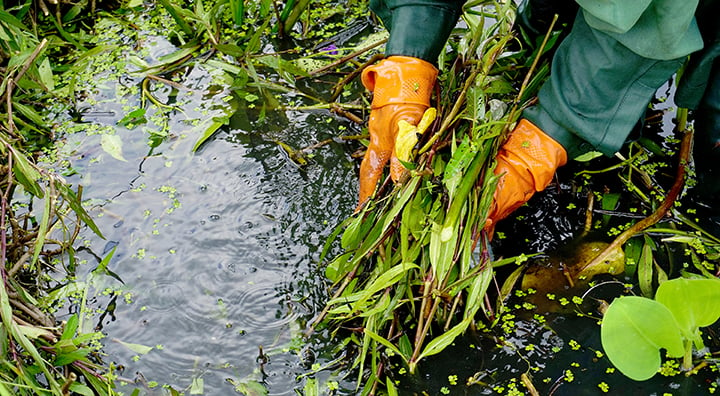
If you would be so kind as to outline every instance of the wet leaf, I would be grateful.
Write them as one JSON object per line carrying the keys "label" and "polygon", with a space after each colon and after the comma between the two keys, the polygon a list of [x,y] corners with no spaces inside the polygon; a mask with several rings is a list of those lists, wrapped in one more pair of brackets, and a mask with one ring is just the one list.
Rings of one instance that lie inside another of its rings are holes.
{"label": "wet leaf", "polygon": [[465,170],[475,156],[475,152],[471,148],[471,143],[469,137],[465,136],[461,143],[453,153],[452,157],[447,165],[443,175],[443,182],[448,191],[448,195],[452,198],[456,189],[462,180],[464,170]]}
{"label": "wet leaf", "polygon": [[195,143],[192,149],[193,152],[196,152],[202,145],[206,141],[222,126],[226,124],[227,120],[217,120],[213,119],[213,120],[207,128],[205,128],[203,134],[198,139]]}
{"label": "wet leaf", "polygon": [[377,334],[368,328],[363,329],[364,333],[373,340],[379,343],[392,351],[397,355],[401,357],[406,364],[409,362],[410,356],[407,356],[400,351],[396,346],[389,341],[383,337]]}
{"label": "wet leaf", "polygon": [[55,187],[60,193],[71,208],[81,221],[91,229],[95,234],[104,239],[104,236],[96,225],[94,221],[84,209],[80,200],[74,191],[72,190],[64,183],[58,182],[60,183],[55,183]]}
{"label": "wet leaf", "polygon": [[25,155],[21,153],[12,146],[11,145],[7,145],[13,157],[13,171],[18,180],[28,192],[39,198],[43,198],[44,193],[39,184],[40,174],[31,164]]}
{"label": "wet leaf", "polygon": [[40,224],[38,230],[38,234],[36,239],[34,242],[34,250],[31,262],[31,267],[34,268],[38,258],[45,244],[46,236],[48,232],[50,219],[50,214],[52,210],[52,206],[54,201],[51,196],[48,195],[44,200],[44,204],[43,213]]}
{"label": "wet leaf", "polygon": [[649,298],[653,297],[652,279],[653,275],[653,263],[652,242],[646,234],[644,237],[644,242],[638,266],[638,278],[639,286],[643,295]]}
{"label": "wet leaf", "polygon": [[65,324],[61,338],[61,340],[68,340],[72,339],[75,335],[76,331],[78,327],[79,320],[77,314],[74,314],[69,317]]}
{"label": "wet leaf", "polygon": [[401,263],[386,271],[381,275],[373,280],[370,284],[365,286],[362,290],[358,292],[359,297],[357,302],[352,306],[354,307],[361,305],[367,300],[371,298],[374,294],[381,290],[391,287],[395,284],[411,270],[419,267],[412,263]]}
{"label": "wet leaf", "polygon": [[701,340],[698,333],[698,328],[709,326],[717,321],[720,317],[720,279],[695,279],[677,278],[661,283],[656,292],[656,300],[668,308],[675,318],[680,326],[683,334],[687,339],[695,341]]}
{"label": "wet leaf", "polygon": [[75,382],[68,388],[74,393],[76,393],[80,395],[87,396],[94,396],[96,395],[94,391],[90,388],[82,383]]}
{"label": "wet leaf", "polygon": [[456,337],[463,333],[467,329],[474,319],[472,318],[465,318],[465,319],[428,343],[418,358],[419,361],[426,357],[434,355],[442,351],[454,341]]}
{"label": "wet leaf", "polygon": [[[193,378],[192,381],[189,392],[192,395],[199,395],[204,394],[204,379],[202,378]],[[245,394],[249,396],[254,395],[258,395],[261,393],[244,392]]]}
{"label": "wet leaf", "polygon": [[55,366],[62,366],[74,363],[74,362],[79,361],[86,360],[86,356],[90,353],[90,349],[84,348],[82,349],[77,349],[73,351],[65,353],[60,353],[56,355],[54,362],[53,362]]}
{"label": "wet leaf", "polygon": [[683,356],[685,351],[681,334],[681,330],[671,312],[666,306],[658,302],[647,298],[632,296],[618,298],[611,303],[604,315],[601,328],[601,339],[603,347],[608,357],[615,367],[628,377],[638,381],[649,379],[656,373],[660,366],[661,360],[660,349],[666,349],[668,356],[675,357]]}
{"label": "wet leaf", "polygon": [[351,268],[349,260],[352,256],[352,252],[346,252],[331,261],[327,266],[325,270],[325,275],[331,282],[336,283],[349,272]]}
{"label": "wet leaf", "polygon": [[101,141],[101,146],[103,150],[109,154],[114,158],[121,161],[128,161],[123,157],[122,150],[123,144],[121,139],[118,135],[110,134],[102,134]]}
{"label": "wet leaf", "polygon": [[341,238],[341,248],[348,250],[352,250],[358,247],[361,241],[361,238],[365,235],[361,235],[360,232],[363,221],[363,216],[357,216],[347,227]]}
{"label": "wet leaf", "polygon": [[113,341],[117,342],[127,348],[138,354],[143,355],[148,353],[154,348],[152,347],[134,343],[129,343],[116,339]]}

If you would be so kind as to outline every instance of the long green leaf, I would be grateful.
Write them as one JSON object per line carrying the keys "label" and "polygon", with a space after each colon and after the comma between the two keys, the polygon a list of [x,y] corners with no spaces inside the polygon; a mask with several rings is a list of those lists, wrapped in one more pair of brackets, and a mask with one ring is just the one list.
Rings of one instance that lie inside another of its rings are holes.
{"label": "long green leaf", "polygon": [[386,347],[402,358],[407,365],[410,357],[402,353],[399,348],[383,337],[370,330],[366,327],[363,331],[365,335],[366,335],[375,341]]}
{"label": "long green leaf", "polygon": [[443,350],[448,346],[460,335],[467,329],[474,319],[472,318],[465,318],[465,319],[450,329],[428,343],[416,361],[419,361],[426,357],[437,354]]}
{"label": "long green leaf", "polygon": [[34,268],[38,258],[45,244],[46,236],[48,232],[50,220],[50,213],[51,213],[54,200],[52,196],[49,193],[44,200],[44,205],[43,214],[38,229],[37,237],[34,243],[34,250],[31,262],[31,267]]}

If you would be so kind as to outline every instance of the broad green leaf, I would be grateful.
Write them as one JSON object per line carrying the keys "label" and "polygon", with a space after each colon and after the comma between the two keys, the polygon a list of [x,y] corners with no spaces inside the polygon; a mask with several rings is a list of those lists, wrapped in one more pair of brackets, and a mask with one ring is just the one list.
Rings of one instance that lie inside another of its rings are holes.
{"label": "broad green leaf", "polygon": [[386,379],[386,387],[388,395],[389,396],[398,396],[398,391],[395,386],[393,380],[389,375]]}
{"label": "broad green leaf", "polygon": [[478,274],[474,275],[474,279],[465,299],[467,305],[464,316],[466,318],[474,318],[475,314],[480,308],[483,302],[483,298],[493,278],[494,271],[492,266],[485,263],[485,268]]}
{"label": "broad green leaf", "polygon": [[720,317],[720,279],[695,279],[677,278],[661,283],[656,293],[656,300],[670,310],[680,326],[685,337],[690,340],[695,340],[698,329],[715,323]]}
{"label": "broad green leaf", "polygon": [[[248,396],[265,396],[269,394],[268,389],[262,383],[252,380],[250,380],[245,382],[241,383],[236,386],[235,390],[243,395]],[[195,380],[192,381],[195,383]]]}
{"label": "broad green leaf", "polygon": [[44,337],[51,338],[53,337],[53,334],[49,331],[43,328],[27,325],[18,325],[18,327],[23,334],[27,337],[33,339],[37,339],[44,336]]}
{"label": "broad green leaf", "polygon": [[41,115],[37,113],[33,107],[27,106],[21,103],[13,102],[13,109],[16,110],[29,120],[31,122],[39,126],[41,125],[45,125],[46,123]]}
{"label": "broad green leaf", "polygon": [[418,358],[419,361],[426,357],[439,353],[452,343],[456,337],[463,333],[467,329],[474,319],[469,317],[468,317],[450,329],[428,343]]}
{"label": "broad green leaf", "polygon": [[50,91],[54,91],[55,87],[52,70],[50,63],[49,58],[45,57],[38,66],[38,71],[40,80],[45,87]]}
{"label": "broad green leaf", "polygon": [[649,298],[653,298],[652,278],[653,270],[653,257],[652,240],[646,234],[644,237],[644,243],[637,269],[639,286],[643,295]]}
{"label": "broad green leaf", "polygon": [[386,347],[396,354],[401,357],[406,364],[408,363],[410,357],[402,353],[399,348],[383,337],[377,334],[368,328],[364,328],[364,334],[368,336],[368,337]]}
{"label": "broad green leaf", "polygon": [[386,271],[381,275],[375,279],[358,293],[361,296],[353,306],[361,305],[379,291],[392,286],[398,282],[408,271],[419,267],[412,263],[401,263]]}
{"label": "broad green leaf", "polygon": [[44,193],[39,184],[38,181],[41,175],[31,164],[25,155],[18,151],[11,145],[5,146],[9,149],[13,157],[13,171],[16,177],[26,190],[38,198],[44,198]]}
{"label": "broad green leaf", "polygon": [[103,235],[92,219],[82,206],[80,200],[75,192],[64,183],[60,182],[55,183],[55,187],[60,193],[74,212],[82,222],[90,228],[95,234],[104,239]]}
{"label": "broad green leaf", "polygon": [[204,379],[202,378],[193,378],[189,392],[192,395],[199,395],[204,394]]}
{"label": "broad green leaf", "polygon": [[469,137],[465,136],[461,143],[453,153],[452,157],[448,163],[443,174],[443,182],[447,189],[451,200],[454,196],[454,192],[462,180],[464,171],[474,158],[476,151],[471,148],[471,143]]}
{"label": "broad green leaf", "polygon": [[90,353],[90,349],[86,348],[81,349],[77,349],[71,352],[57,354],[53,363],[56,366],[64,366],[73,363],[77,361],[82,361]]}
{"label": "broad green leaf", "polygon": [[0,382],[0,396],[13,396],[14,392],[12,392],[6,387],[4,383]]}
{"label": "broad green leaf", "polygon": [[666,349],[668,356],[675,357],[683,356],[685,351],[681,330],[671,312],[666,306],[656,301],[646,298],[634,296],[616,298],[608,308],[603,318],[601,328],[601,341],[606,354],[614,366],[629,378],[640,381],[651,378],[659,369],[661,362],[660,348]]}
{"label": "broad green leaf", "polygon": [[72,339],[75,335],[76,331],[78,327],[79,320],[77,314],[72,314],[68,319],[65,324],[61,338],[61,340],[68,340]]}
{"label": "broad green leaf", "polygon": [[125,342],[117,339],[113,340],[115,341],[136,353],[142,355],[146,354],[154,348],[152,347],[139,344]]}
{"label": "broad green leaf", "polygon": [[347,227],[341,238],[341,247],[346,250],[352,250],[358,247],[361,241],[361,238],[365,235],[361,235],[360,232],[361,227],[364,221],[364,216],[361,214],[354,219]]}
{"label": "broad green leaf", "polygon": [[101,146],[106,153],[110,154],[114,158],[121,161],[128,161],[123,157],[122,150],[123,144],[121,139],[118,135],[110,134],[102,134],[101,141]]}
{"label": "broad green leaf", "polygon": [[196,152],[202,144],[210,138],[221,126],[225,125],[227,121],[223,119],[224,120],[217,120],[213,119],[213,121],[210,126],[205,129],[203,133],[200,137],[195,143],[192,149],[193,152]]}
{"label": "broad green leaf", "polygon": [[83,396],[95,396],[95,394],[92,389],[83,384],[78,382],[74,382],[70,387],[69,389],[74,393],[76,393]]}
{"label": "broad green leaf", "polygon": [[39,227],[37,237],[34,243],[34,250],[31,262],[31,267],[34,268],[38,258],[45,244],[46,236],[48,232],[50,219],[50,214],[52,211],[52,207],[54,200],[52,196],[49,195],[44,198],[44,204],[43,213]]}
{"label": "broad green leaf", "polygon": [[303,396],[318,396],[320,395],[319,386],[318,382],[316,378],[308,377],[307,376],[305,384],[303,388]]}
{"label": "broad green leaf", "polygon": [[601,152],[594,151],[590,151],[590,152],[585,153],[575,157],[575,160],[581,162],[587,162],[595,158],[600,157],[603,155]]}

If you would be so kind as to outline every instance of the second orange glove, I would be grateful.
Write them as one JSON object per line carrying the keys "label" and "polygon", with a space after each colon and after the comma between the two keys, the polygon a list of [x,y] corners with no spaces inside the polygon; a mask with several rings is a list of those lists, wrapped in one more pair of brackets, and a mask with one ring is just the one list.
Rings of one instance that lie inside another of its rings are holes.
{"label": "second orange glove", "polygon": [[486,227],[492,233],[496,222],[507,217],[511,213],[530,199],[535,192],[544,190],[551,181],[557,168],[567,163],[567,155],[565,149],[557,142],[529,121],[521,119],[506,141],[500,149],[496,158],[497,164],[494,173],[501,176],[495,192]]}

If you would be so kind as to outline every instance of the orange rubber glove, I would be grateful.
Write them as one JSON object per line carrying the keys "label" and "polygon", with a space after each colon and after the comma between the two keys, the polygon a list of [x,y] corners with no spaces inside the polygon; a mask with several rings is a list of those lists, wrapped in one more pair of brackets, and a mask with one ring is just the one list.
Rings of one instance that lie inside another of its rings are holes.
{"label": "orange rubber glove", "polygon": [[363,85],[373,93],[368,127],[370,135],[370,142],[360,167],[359,208],[373,194],[384,167],[389,160],[391,164],[391,177],[396,182],[405,168],[397,159],[394,148],[398,130],[398,122],[402,119],[412,125],[417,125],[430,103],[430,97],[439,71],[431,64],[418,58],[399,56],[391,56],[364,70],[361,76]]}
{"label": "orange rubber glove", "polygon": [[503,219],[530,199],[535,192],[544,190],[551,181],[557,168],[567,163],[567,155],[565,149],[558,143],[529,121],[521,119],[506,141],[500,149],[496,158],[497,164],[494,173],[501,176],[498,183],[485,227],[491,236],[496,222]]}

